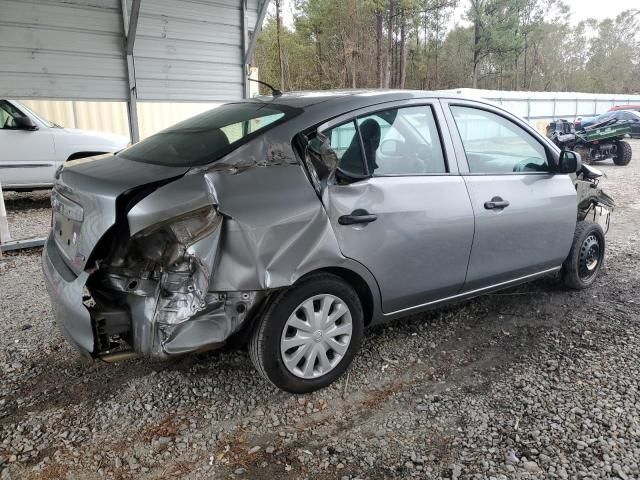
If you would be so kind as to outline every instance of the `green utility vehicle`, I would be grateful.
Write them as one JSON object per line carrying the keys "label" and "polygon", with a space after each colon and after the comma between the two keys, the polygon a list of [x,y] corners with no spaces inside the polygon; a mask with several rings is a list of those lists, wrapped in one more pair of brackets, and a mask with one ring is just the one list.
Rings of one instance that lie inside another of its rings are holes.
{"label": "green utility vehicle", "polygon": [[632,147],[625,139],[631,136],[631,128],[628,122],[611,119],[576,131],[574,123],[563,120],[552,121],[547,128],[547,137],[562,149],[574,150],[581,154],[584,163],[600,161],[611,158],[616,165],[627,165],[632,157]]}

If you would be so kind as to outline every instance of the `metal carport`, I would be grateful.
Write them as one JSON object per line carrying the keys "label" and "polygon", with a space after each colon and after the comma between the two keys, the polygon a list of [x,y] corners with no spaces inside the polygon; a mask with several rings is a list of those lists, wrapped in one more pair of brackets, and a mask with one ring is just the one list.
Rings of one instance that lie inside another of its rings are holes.
{"label": "metal carport", "polygon": [[109,100],[127,102],[132,142],[139,140],[136,101],[226,101],[247,96],[247,64],[252,54],[268,6],[269,0],[0,0],[0,95],[7,98]]}
{"label": "metal carport", "polygon": [[[0,0],[0,97],[24,99],[100,100],[127,102],[130,136],[133,142],[139,141],[139,125],[137,115],[137,101],[227,101],[248,96],[248,66],[270,0]],[[0,185],[0,244],[10,240]],[[23,246],[19,241],[2,245],[0,251]]]}

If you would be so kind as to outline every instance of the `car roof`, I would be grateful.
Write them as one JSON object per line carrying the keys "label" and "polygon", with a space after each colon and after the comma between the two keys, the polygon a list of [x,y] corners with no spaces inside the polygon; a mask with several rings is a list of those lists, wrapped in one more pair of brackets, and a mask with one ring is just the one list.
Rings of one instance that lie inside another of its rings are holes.
{"label": "car roof", "polygon": [[338,90],[302,91],[287,92],[277,96],[255,96],[251,101],[264,102],[298,108],[308,109],[321,104],[325,107],[340,106],[347,110],[351,107],[358,107],[364,104],[372,104],[390,101],[420,98],[437,98],[448,97],[463,98],[459,95],[453,94],[451,92],[437,91],[411,90],[365,89],[342,89]]}

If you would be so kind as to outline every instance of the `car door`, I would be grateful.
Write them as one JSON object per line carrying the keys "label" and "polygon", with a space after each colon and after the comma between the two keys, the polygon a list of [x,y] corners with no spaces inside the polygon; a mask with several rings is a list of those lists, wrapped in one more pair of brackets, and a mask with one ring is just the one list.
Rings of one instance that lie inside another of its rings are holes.
{"label": "car door", "polygon": [[628,121],[631,129],[631,134],[634,138],[640,136],[640,115],[627,111],[619,112],[619,115],[615,116],[621,120]]}
{"label": "car door", "polygon": [[372,272],[380,288],[382,309],[386,313],[396,312],[457,294],[464,282],[473,234],[473,213],[464,182],[458,174],[456,164],[446,160],[452,153],[450,139],[443,141],[437,119],[441,109],[439,103],[424,103],[379,107],[360,112],[355,118],[339,119],[321,128],[337,157],[338,167],[335,181],[329,183],[324,200],[343,255],[361,263]]}
{"label": "car door", "polygon": [[49,129],[41,125],[32,119],[37,129],[32,130],[18,128],[15,122],[15,118],[28,116],[14,104],[5,100],[0,100],[0,181],[4,187],[24,187],[45,186],[53,184],[55,169],[55,154],[53,138]]}
{"label": "car door", "polygon": [[469,192],[475,215],[475,232],[464,291],[470,291],[522,278],[559,267],[567,256],[571,246],[577,217],[576,190],[569,175],[551,174],[555,160],[551,148],[532,127],[499,109],[481,103],[443,100],[448,123],[452,134],[460,169]]}

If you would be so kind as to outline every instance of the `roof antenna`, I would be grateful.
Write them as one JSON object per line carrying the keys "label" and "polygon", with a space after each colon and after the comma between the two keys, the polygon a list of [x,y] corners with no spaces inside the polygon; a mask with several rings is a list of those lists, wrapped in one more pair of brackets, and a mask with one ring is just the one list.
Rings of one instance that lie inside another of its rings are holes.
{"label": "roof antenna", "polygon": [[248,77],[248,81],[252,81],[265,86],[270,89],[273,97],[277,97],[282,95],[282,92],[269,84],[263,81],[262,81]]}

